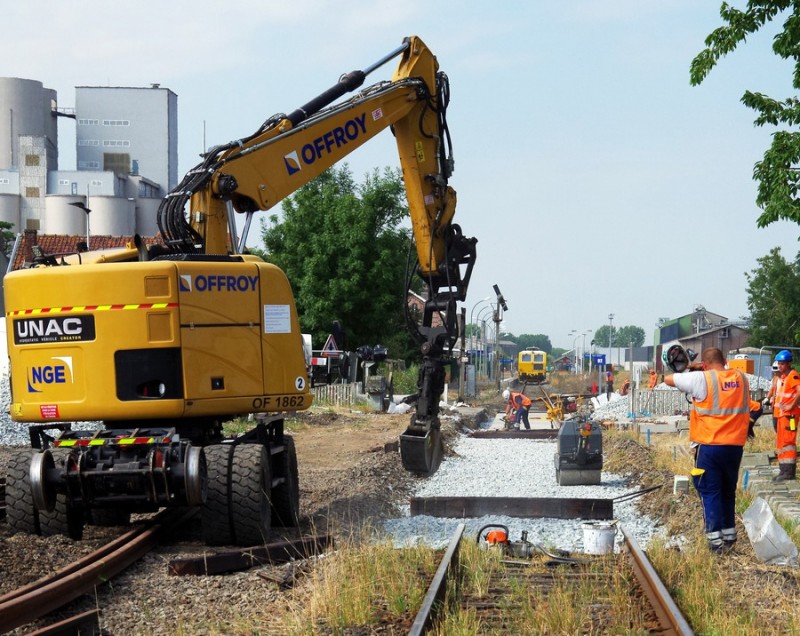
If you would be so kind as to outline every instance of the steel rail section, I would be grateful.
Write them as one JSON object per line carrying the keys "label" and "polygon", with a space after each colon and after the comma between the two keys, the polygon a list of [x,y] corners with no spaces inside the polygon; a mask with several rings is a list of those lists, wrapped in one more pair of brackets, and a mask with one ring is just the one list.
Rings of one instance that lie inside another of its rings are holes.
{"label": "steel rail section", "polygon": [[458,567],[459,547],[466,525],[462,523],[457,526],[456,531],[435,574],[409,632],[409,636],[418,636],[426,633],[437,619],[446,595],[448,578],[451,571]]}
{"label": "steel rail section", "polygon": [[111,578],[138,560],[157,545],[162,534],[195,514],[197,510],[179,511],[168,509],[160,513],[142,527],[130,531],[50,576],[41,579],[0,597],[0,634],[20,626],[24,625],[62,606]]}
{"label": "steel rail section", "polygon": [[680,636],[690,636],[694,634],[693,630],[680,611],[644,552],[640,547],[634,537],[627,532],[624,528],[620,526],[624,540],[624,547],[630,556],[634,573],[659,620],[664,629],[660,634]]}
{"label": "steel rail section", "polygon": [[[624,538],[623,549],[629,556],[634,574],[650,604],[659,624],[658,635],[663,636],[693,636],[694,632],[680,611],[644,552],[633,537],[620,526]],[[458,565],[459,546],[463,536],[465,524],[459,524],[433,579],[409,632],[410,636],[417,636],[428,633],[438,619],[443,607],[448,581],[452,572]]]}

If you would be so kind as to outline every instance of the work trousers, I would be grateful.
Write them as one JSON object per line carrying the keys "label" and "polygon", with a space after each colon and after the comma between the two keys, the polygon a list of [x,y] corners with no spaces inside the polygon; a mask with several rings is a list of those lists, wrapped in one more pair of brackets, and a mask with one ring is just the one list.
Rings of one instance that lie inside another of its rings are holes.
{"label": "work trousers", "polygon": [[777,419],[777,427],[776,434],[777,458],[779,464],[796,464],[797,458],[797,448],[796,444],[797,430],[791,430],[790,419],[788,416],[779,416]]}
{"label": "work trousers", "polygon": [[700,445],[696,448],[695,467],[704,472],[693,475],[693,483],[701,499],[704,514],[705,532],[712,551],[721,548],[725,543],[731,544],[736,540],[735,519],[735,498],[739,469],[743,453],[743,447],[731,445]]}
{"label": "work trousers", "polygon": [[517,408],[515,415],[514,422],[516,428],[519,428],[520,422],[522,422],[526,429],[530,429],[529,416],[529,407],[521,406]]}

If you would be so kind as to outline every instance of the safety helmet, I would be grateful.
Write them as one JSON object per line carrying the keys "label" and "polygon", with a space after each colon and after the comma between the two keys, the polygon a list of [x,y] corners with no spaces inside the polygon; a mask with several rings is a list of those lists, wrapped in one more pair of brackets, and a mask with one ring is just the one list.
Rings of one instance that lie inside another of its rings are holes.
{"label": "safety helmet", "polygon": [[791,362],[793,358],[791,352],[787,350],[781,350],[776,354],[775,359],[776,362],[786,361],[787,362]]}
{"label": "safety helmet", "polygon": [[510,397],[510,391],[507,389],[503,391],[502,396],[504,400],[508,400]]}

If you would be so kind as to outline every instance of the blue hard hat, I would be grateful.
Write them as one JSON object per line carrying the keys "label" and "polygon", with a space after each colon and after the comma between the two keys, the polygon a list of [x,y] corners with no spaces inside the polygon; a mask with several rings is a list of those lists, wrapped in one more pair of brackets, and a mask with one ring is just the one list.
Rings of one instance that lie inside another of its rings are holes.
{"label": "blue hard hat", "polygon": [[782,350],[777,353],[775,357],[776,362],[784,361],[791,362],[793,358],[791,352],[787,350]]}

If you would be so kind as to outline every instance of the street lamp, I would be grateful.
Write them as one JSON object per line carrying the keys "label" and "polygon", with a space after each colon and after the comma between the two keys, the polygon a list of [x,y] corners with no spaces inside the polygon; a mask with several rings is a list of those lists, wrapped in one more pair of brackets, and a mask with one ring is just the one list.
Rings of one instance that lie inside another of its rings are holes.
{"label": "street lamp", "polygon": [[581,367],[581,374],[583,371],[583,360],[585,356],[586,347],[585,343],[585,339],[587,334],[592,332],[592,329],[588,329],[582,334],[583,338],[582,344]]}
{"label": "street lamp", "polygon": [[90,231],[89,214],[91,213],[91,209],[87,207],[87,205],[82,202],[73,202],[68,204],[82,210],[86,213],[86,241],[87,249],[89,249],[90,235]]}
{"label": "street lamp", "polygon": [[576,364],[575,365],[574,371],[577,375],[578,371],[578,358],[577,341],[580,337],[581,339],[582,334],[576,334],[573,340],[573,349],[575,353]]}
{"label": "street lamp", "polygon": [[488,317],[494,313],[494,306],[490,304],[490,305],[480,310],[476,318],[479,328],[478,334],[481,345],[481,357],[479,361],[479,369],[482,369],[484,374],[488,376],[486,362],[486,355],[488,355],[487,342],[487,326],[486,324]]}
{"label": "street lamp", "polygon": [[486,297],[480,300],[474,304],[470,313],[470,324],[474,324],[473,322],[473,318],[475,310],[478,306],[479,305],[491,299],[491,295]]}

